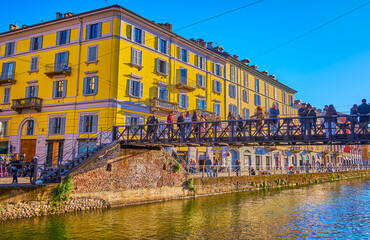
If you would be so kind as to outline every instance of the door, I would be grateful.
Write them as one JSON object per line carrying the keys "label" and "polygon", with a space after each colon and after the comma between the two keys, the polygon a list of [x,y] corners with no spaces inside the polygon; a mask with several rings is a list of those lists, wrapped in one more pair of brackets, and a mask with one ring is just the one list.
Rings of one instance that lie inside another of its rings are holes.
{"label": "door", "polygon": [[47,157],[46,162],[48,166],[58,166],[58,164],[62,162],[63,158],[63,152],[64,142],[62,141],[51,141],[53,142],[48,142],[47,149]]}
{"label": "door", "polygon": [[26,140],[21,140],[21,148],[20,155],[25,155],[24,161],[30,162],[33,157],[35,156],[36,150],[36,139],[24,139]]}

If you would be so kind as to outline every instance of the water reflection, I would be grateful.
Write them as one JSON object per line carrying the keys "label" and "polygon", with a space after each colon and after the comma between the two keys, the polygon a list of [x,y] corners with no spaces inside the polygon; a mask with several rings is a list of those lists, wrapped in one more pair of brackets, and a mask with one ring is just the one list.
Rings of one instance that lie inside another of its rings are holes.
{"label": "water reflection", "polygon": [[192,199],[166,202],[137,206],[133,206],[88,212],[9,221],[1,223],[1,239],[166,239],[307,239],[370,239],[370,218],[369,214],[370,186],[370,180],[359,179],[355,180],[329,183],[294,189],[261,191],[249,193],[237,193]]}

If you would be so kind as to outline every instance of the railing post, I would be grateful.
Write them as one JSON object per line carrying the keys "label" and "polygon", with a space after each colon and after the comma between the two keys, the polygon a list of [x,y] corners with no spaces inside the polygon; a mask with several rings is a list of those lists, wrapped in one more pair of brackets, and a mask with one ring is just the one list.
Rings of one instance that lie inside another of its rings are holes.
{"label": "railing post", "polygon": [[118,130],[117,132],[118,127],[117,126],[113,126],[112,129],[112,141],[118,140],[117,138],[117,134]]}

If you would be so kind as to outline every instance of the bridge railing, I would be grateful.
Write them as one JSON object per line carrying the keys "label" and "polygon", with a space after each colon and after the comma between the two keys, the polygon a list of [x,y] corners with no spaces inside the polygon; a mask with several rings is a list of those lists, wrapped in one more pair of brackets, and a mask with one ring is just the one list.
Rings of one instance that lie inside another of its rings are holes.
{"label": "bridge railing", "polygon": [[[306,143],[322,141],[329,141],[333,143],[354,142],[370,142],[370,134],[369,121],[359,122],[359,115],[342,115],[340,116],[292,117],[282,118],[251,119],[237,120],[188,122],[133,125],[115,126],[113,130],[113,139],[121,140],[123,144],[143,144],[147,145],[154,144],[173,144],[212,143],[214,144],[226,142],[277,143]],[[370,115],[362,115],[360,116],[369,118]]]}

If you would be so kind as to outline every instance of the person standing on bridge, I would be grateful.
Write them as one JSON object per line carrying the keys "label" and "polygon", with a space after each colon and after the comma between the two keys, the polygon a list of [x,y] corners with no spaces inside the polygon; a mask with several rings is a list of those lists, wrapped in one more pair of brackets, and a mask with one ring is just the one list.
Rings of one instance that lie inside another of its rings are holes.
{"label": "person standing on bridge", "polygon": [[185,127],[184,120],[185,122],[184,114],[182,111],[179,115],[179,117],[177,119],[177,125],[179,129],[180,132],[179,137],[183,139],[184,139],[185,135]]}
{"label": "person standing on bridge", "polygon": [[185,133],[187,137],[190,133],[192,128],[192,123],[191,125],[192,120],[192,116],[188,110],[185,115],[185,119],[184,119],[187,124],[185,126]]}
{"label": "person standing on bridge", "polygon": [[[350,110],[350,115],[353,116],[358,114],[358,105],[356,104],[354,104],[352,108]],[[354,123],[354,128],[356,128],[356,126],[358,123],[358,118],[357,116],[355,117],[350,117],[350,119],[347,119],[351,122],[352,122],[353,125]]]}
{"label": "person standing on bridge", "polygon": [[307,128],[309,135],[313,129],[314,132],[313,133],[314,135],[316,132],[316,125],[317,119],[316,117],[317,115],[315,111],[314,107],[309,104],[307,106],[307,117],[309,117],[308,121],[308,130]]}
{"label": "person standing on bridge", "polygon": [[174,120],[174,116],[173,116],[174,114],[172,110],[168,116],[167,115],[167,120],[168,126],[167,124],[168,132],[168,138],[171,138],[173,136],[174,126],[173,127]]}
{"label": "person standing on bridge", "polygon": [[199,119],[196,111],[194,111],[192,116],[192,120],[193,124],[192,122],[194,133],[194,135],[197,137],[199,134],[199,122],[198,124]]}
{"label": "person standing on bridge", "polygon": [[259,134],[263,133],[262,132],[263,119],[265,118],[265,114],[262,107],[261,106],[257,106],[256,111],[256,113],[249,118],[253,119],[252,118],[258,119],[255,122],[256,128],[256,132]]}
{"label": "person standing on bridge", "polygon": [[[366,99],[364,99],[363,98],[362,103],[359,107],[358,106],[357,113],[362,115],[369,114],[370,112],[370,105],[368,105]],[[369,116],[360,116],[360,128],[364,130],[366,130],[368,126],[369,120]]]}
{"label": "person standing on bridge", "polygon": [[304,103],[302,103],[301,106],[301,108],[299,108],[298,113],[300,120],[299,118],[301,125],[301,134],[304,135],[306,134],[306,130],[307,126],[306,125],[306,121],[305,117],[307,116],[306,108],[306,104]]}
{"label": "person standing on bridge", "polygon": [[277,130],[279,126],[278,127],[278,122],[277,118],[279,118],[280,112],[276,105],[277,104],[273,104],[271,108],[269,110],[269,114],[271,119],[273,119],[272,122],[272,127],[271,125],[272,130],[272,134],[276,134]]}
{"label": "person standing on bridge", "polygon": [[337,116],[338,115],[336,110],[334,106],[332,104],[330,105],[329,106],[325,116],[327,117],[326,120],[328,124],[328,128],[326,130],[326,137],[329,138],[329,132],[331,132],[331,135],[335,135],[336,134]]}

